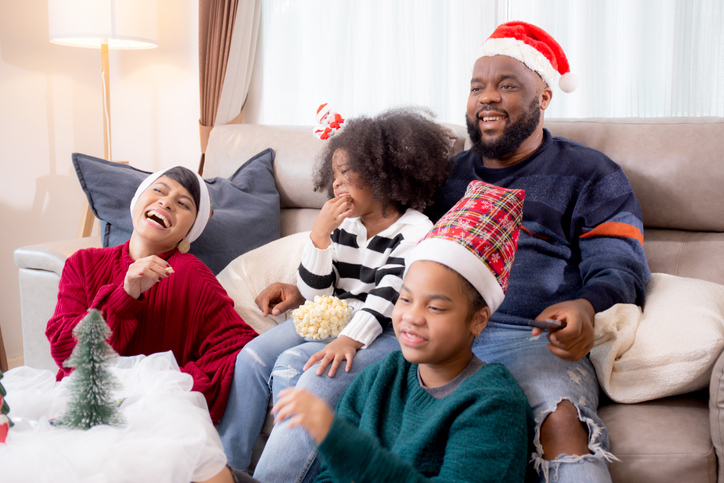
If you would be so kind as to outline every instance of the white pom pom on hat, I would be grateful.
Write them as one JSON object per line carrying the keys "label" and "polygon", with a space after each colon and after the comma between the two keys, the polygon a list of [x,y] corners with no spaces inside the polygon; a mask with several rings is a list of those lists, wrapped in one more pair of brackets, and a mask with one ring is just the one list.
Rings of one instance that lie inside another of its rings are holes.
{"label": "white pom pom on hat", "polygon": [[558,83],[560,88],[563,92],[570,93],[575,91],[578,87],[579,83],[579,79],[577,75],[571,72],[569,72],[561,76]]}
{"label": "white pom pom on hat", "polygon": [[540,75],[549,87],[553,87],[556,77],[560,75],[559,86],[563,92],[569,93],[575,91],[579,84],[578,76],[570,72],[568,61],[562,48],[550,35],[542,29],[534,25],[518,21],[501,24],[481,46],[477,58],[499,55],[509,56],[523,63],[529,68]]}

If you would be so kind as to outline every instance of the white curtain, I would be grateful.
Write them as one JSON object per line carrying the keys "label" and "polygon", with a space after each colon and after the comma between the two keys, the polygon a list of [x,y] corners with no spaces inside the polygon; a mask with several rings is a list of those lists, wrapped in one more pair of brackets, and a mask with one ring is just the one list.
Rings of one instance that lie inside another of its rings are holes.
{"label": "white curtain", "polygon": [[546,117],[615,117],[724,116],[724,2],[718,0],[386,0],[262,0],[259,60],[250,91],[254,98],[254,114],[246,122],[273,124],[312,125],[317,106],[325,101],[346,117],[375,113],[398,105],[420,105],[430,107],[441,121],[462,124],[472,66],[477,48],[501,21],[521,20],[537,24],[553,35],[564,48],[572,68],[582,82],[576,93],[566,94],[555,87],[553,102]]}
{"label": "white curtain", "polygon": [[227,66],[215,121],[215,125],[227,124],[235,120],[239,115],[246,100],[252,76],[252,71],[256,50],[261,10],[260,0],[241,0],[238,5],[232,36]]}

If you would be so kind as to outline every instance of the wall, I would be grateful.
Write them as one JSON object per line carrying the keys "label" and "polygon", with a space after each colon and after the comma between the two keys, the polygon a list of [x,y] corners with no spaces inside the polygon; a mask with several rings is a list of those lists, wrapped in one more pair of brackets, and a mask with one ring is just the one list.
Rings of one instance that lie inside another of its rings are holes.
{"label": "wall", "polygon": [[[13,260],[13,251],[20,246],[76,237],[84,198],[71,163],[71,152],[82,152],[99,157],[103,156],[101,64],[100,51],[54,45],[48,41],[47,0],[0,0],[0,163],[3,173],[0,177],[0,324],[10,365],[22,363],[22,337],[17,268]],[[197,169],[200,153],[198,134],[199,104],[198,69],[198,2],[191,0],[158,0],[158,48],[139,51],[110,51],[111,116],[114,160],[129,160],[132,165],[150,171],[177,163]]]}

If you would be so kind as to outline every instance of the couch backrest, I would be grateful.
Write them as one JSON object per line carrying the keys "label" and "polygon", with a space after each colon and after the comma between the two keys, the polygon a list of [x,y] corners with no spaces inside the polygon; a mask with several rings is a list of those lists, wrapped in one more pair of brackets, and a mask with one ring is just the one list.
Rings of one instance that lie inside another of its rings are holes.
{"label": "couch backrest", "polygon": [[[692,118],[590,119],[548,120],[544,124],[552,133],[604,152],[624,169],[641,204],[645,227],[645,251],[652,271],[709,280],[724,284],[724,162],[724,118]],[[269,147],[275,150],[275,177],[282,201],[282,235],[310,229],[319,209],[326,200],[325,194],[314,192],[312,178],[318,155],[324,144],[312,136],[312,127],[251,125],[220,125],[212,131],[206,155],[205,177],[229,176],[244,162],[260,151]],[[465,127],[457,125],[447,125],[458,134],[455,152],[462,150],[467,137]]]}
{"label": "couch backrest", "polygon": [[724,231],[724,118],[661,118],[635,119],[589,119],[555,120],[544,123],[553,135],[563,137],[603,152],[623,168],[641,204],[645,227],[701,231]]}

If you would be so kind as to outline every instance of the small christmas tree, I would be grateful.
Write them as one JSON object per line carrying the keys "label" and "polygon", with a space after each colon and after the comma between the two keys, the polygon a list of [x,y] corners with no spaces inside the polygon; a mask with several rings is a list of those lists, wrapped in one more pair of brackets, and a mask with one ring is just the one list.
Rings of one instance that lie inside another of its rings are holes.
{"label": "small christmas tree", "polygon": [[[9,428],[13,426],[12,420],[6,415],[9,413],[9,407],[5,400],[6,392],[4,388],[0,382],[0,443],[4,443],[6,439]],[[2,370],[0,372],[0,381],[3,377]]]}
{"label": "small christmas tree", "polygon": [[72,332],[78,342],[70,357],[64,362],[64,366],[76,368],[70,382],[71,397],[65,414],[57,421],[57,425],[78,429],[88,429],[93,426],[104,424],[122,424],[122,419],[110,394],[117,386],[116,380],[106,367],[108,359],[118,356],[106,340],[112,333],[99,311],[92,308]]}

